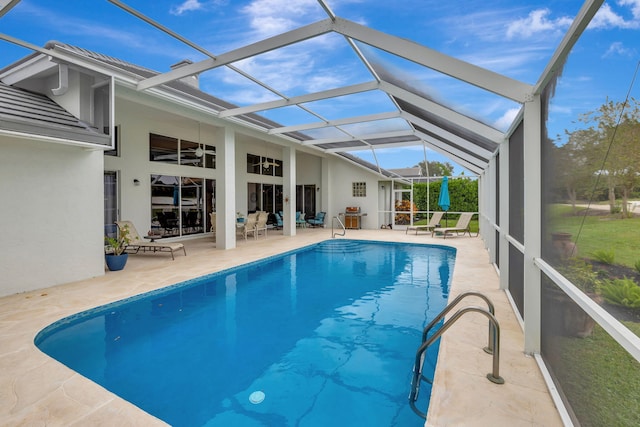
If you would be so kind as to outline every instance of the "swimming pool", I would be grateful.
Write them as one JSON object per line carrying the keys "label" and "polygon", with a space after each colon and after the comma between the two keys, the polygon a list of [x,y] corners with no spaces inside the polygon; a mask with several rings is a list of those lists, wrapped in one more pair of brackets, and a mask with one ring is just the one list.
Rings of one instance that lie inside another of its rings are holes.
{"label": "swimming pool", "polygon": [[[425,422],[411,411],[407,400],[415,352],[420,344],[422,327],[445,307],[456,250],[449,247],[346,240],[333,240],[186,282],[74,315],[46,327],[36,338],[36,345],[44,352],[111,391],[174,426],[324,426],[329,424],[380,426],[422,426]],[[425,373],[432,376],[438,347],[431,347]],[[427,409],[429,390],[423,385],[418,406]]]}

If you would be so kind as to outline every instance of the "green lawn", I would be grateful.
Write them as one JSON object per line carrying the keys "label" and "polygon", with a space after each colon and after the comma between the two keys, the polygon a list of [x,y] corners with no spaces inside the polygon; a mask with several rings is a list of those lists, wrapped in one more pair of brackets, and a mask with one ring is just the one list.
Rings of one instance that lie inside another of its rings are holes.
{"label": "green lawn", "polygon": [[[637,425],[640,418],[640,364],[600,327],[596,325],[593,334],[586,338],[560,338],[556,343],[555,352],[560,356],[554,368],[568,398],[583,427],[592,426],[618,426]],[[614,263],[633,268],[635,263],[640,261],[640,218],[629,218],[623,219],[618,215],[610,215],[605,211],[598,215],[572,215],[571,207],[564,205],[550,205],[550,232],[568,232],[573,235],[572,240],[578,247],[578,257],[597,259],[593,254],[598,251],[613,251],[615,255]],[[640,323],[622,322],[634,333],[640,336]]]}
{"label": "green lawn", "polygon": [[[640,367],[638,362],[618,344],[600,327],[596,326],[592,335],[586,338],[564,338],[558,341],[560,357],[558,366],[554,366],[574,410],[580,417],[580,422],[583,427],[594,426],[629,426],[638,425],[640,417]],[[633,333],[640,334],[640,323],[624,323]]]}
{"label": "green lawn", "polygon": [[[440,226],[444,227],[446,226],[451,227],[455,226],[457,221],[459,217],[459,214],[449,214],[445,221],[444,217],[440,222]],[[479,222],[476,214],[469,224],[470,230],[473,233],[477,233],[479,229]],[[414,221],[414,225],[426,225],[430,221],[427,218]]]}
{"label": "green lawn", "polygon": [[603,216],[586,215],[570,216],[571,210],[569,206],[555,205],[550,207],[551,211],[551,231],[570,232],[573,236],[572,240],[578,245],[578,256],[586,258],[594,258],[593,253],[600,250],[613,250],[615,254],[614,263],[623,265],[633,268],[635,263],[640,260],[640,217],[622,219],[618,216],[602,215]]}

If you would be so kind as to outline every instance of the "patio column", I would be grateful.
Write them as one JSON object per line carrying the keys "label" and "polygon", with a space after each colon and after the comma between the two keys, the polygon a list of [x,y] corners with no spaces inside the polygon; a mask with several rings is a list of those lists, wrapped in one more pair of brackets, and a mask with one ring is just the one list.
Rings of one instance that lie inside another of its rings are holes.
{"label": "patio column", "polygon": [[[321,183],[318,196],[319,196],[316,200],[316,212],[322,211],[326,212],[325,223],[326,227],[331,227],[332,218],[337,215],[338,211],[332,212],[333,207],[329,197],[330,193],[330,178],[331,162],[329,158],[322,158],[321,162]],[[350,186],[351,186],[351,183],[343,183]]]}
{"label": "patio column", "polygon": [[524,104],[524,159],[524,215],[524,322],[525,354],[540,353],[541,298],[540,294],[541,282],[541,272],[533,261],[541,256],[541,203],[542,199],[541,176],[541,103],[539,95],[532,95],[532,100]]}
{"label": "patio column", "polygon": [[[283,190],[284,196],[283,211],[284,215],[283,222],[283,235],[288,236],[296,236],[296,208],[297,204],[296,197],[296,150],[292,147],[283,147]],[[286,201],[288,197],[288,202]]]}
{"label": "patio column", "polygon": [[216,181],[216,197],[219,202],[217,205],[216,226],[216,247],[219,249],[231,249],[236,247],[236,194],[235,163],[235,133],[233,129],[225,127],[219,131],[219,140],[223,140],[217,147],[217,165],[221,178]]}

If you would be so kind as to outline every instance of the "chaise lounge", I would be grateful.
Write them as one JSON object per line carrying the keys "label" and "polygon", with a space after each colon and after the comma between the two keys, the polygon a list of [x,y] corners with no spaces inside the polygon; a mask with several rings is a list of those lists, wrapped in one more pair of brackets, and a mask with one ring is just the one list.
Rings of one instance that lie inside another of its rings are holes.
{"label": "chaise lounge", "polygon": [[142,249],[145,253],[147,250],[155,252],[170,252],[173,260],[175,261],[174,252],[182,249],[186,257],[186,250],[183,244],[178,242],[167,242],[143,241],[131,221],[126,220],[122,221],[116,221],[115,223],[121,232],[127,226],[130,242],[127,246],[127,250],[134,250],[136,254]]}
{"label": "chaise lounge", "polygon": [[474,214],[474,213],[465,212],[461,214],[455,226],[453,227],[434,228],[432,232],[432,237],[437,233],[442,235],[443,239],[446,238],[447,233],[456,232],[457,235],[468,233],[471,238],[470,226],[470,222]]}
{"label": "chaise lounge", "polygon": [[419,230],[423,230],[429,232],[433,231],[433,229],[439,225],[444,213],[445,212],[439,211],[435,211],[437,212],[433,212],[432,216],[428,224],[424,225],[420,225],[408,226],[405,231],[405,234],[407,234],[409,230],[415,230],[415,234],[417,235]]}

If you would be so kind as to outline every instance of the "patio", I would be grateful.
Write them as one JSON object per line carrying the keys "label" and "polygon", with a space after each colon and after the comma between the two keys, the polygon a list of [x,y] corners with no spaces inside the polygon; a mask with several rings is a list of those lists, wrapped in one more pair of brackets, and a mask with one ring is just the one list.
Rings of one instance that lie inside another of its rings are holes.
{"label": "patio", "polygon": [[[122,272],[108,272],[102,277],[0,298],[0,425],[39,425],[62,426],[85,425],[161,425],[165,424],[43,354],[33,344],[34,337],[44,327],[61,318],[83,310],[237,265],[331,238],[330,229],[299,229],[295,238],[283,236],[281,231],[270,231],[266,239],[238,241],[238,247],[231,250],[216,250],[210,237],[185,241],[188,256],[178,256],[173,262],[168,255],[142,255],[130,257],[128,265]],[[558,426],[563,425],[534,358],[523,354],[523,333],[504,292],[499,289],[499,279],[480,238],[456,237],[444,240],[426,235],[405,234],[402,230],[348,230],[345,238],[373,240],[446,244],[457,248],[458,254],[454,271],[450,299],[461,292],[472,289],[482,292],[494,302],[501,331],[501,355],[500,374],[507,383],[498,386],[486,380],[486,374],[491,371],[491,357],[481,349],[486,345],[487,322],[485,317],[474,314],[462,317],[443,337],[427,426],[474,426],[497,425],[524,426]]]}

